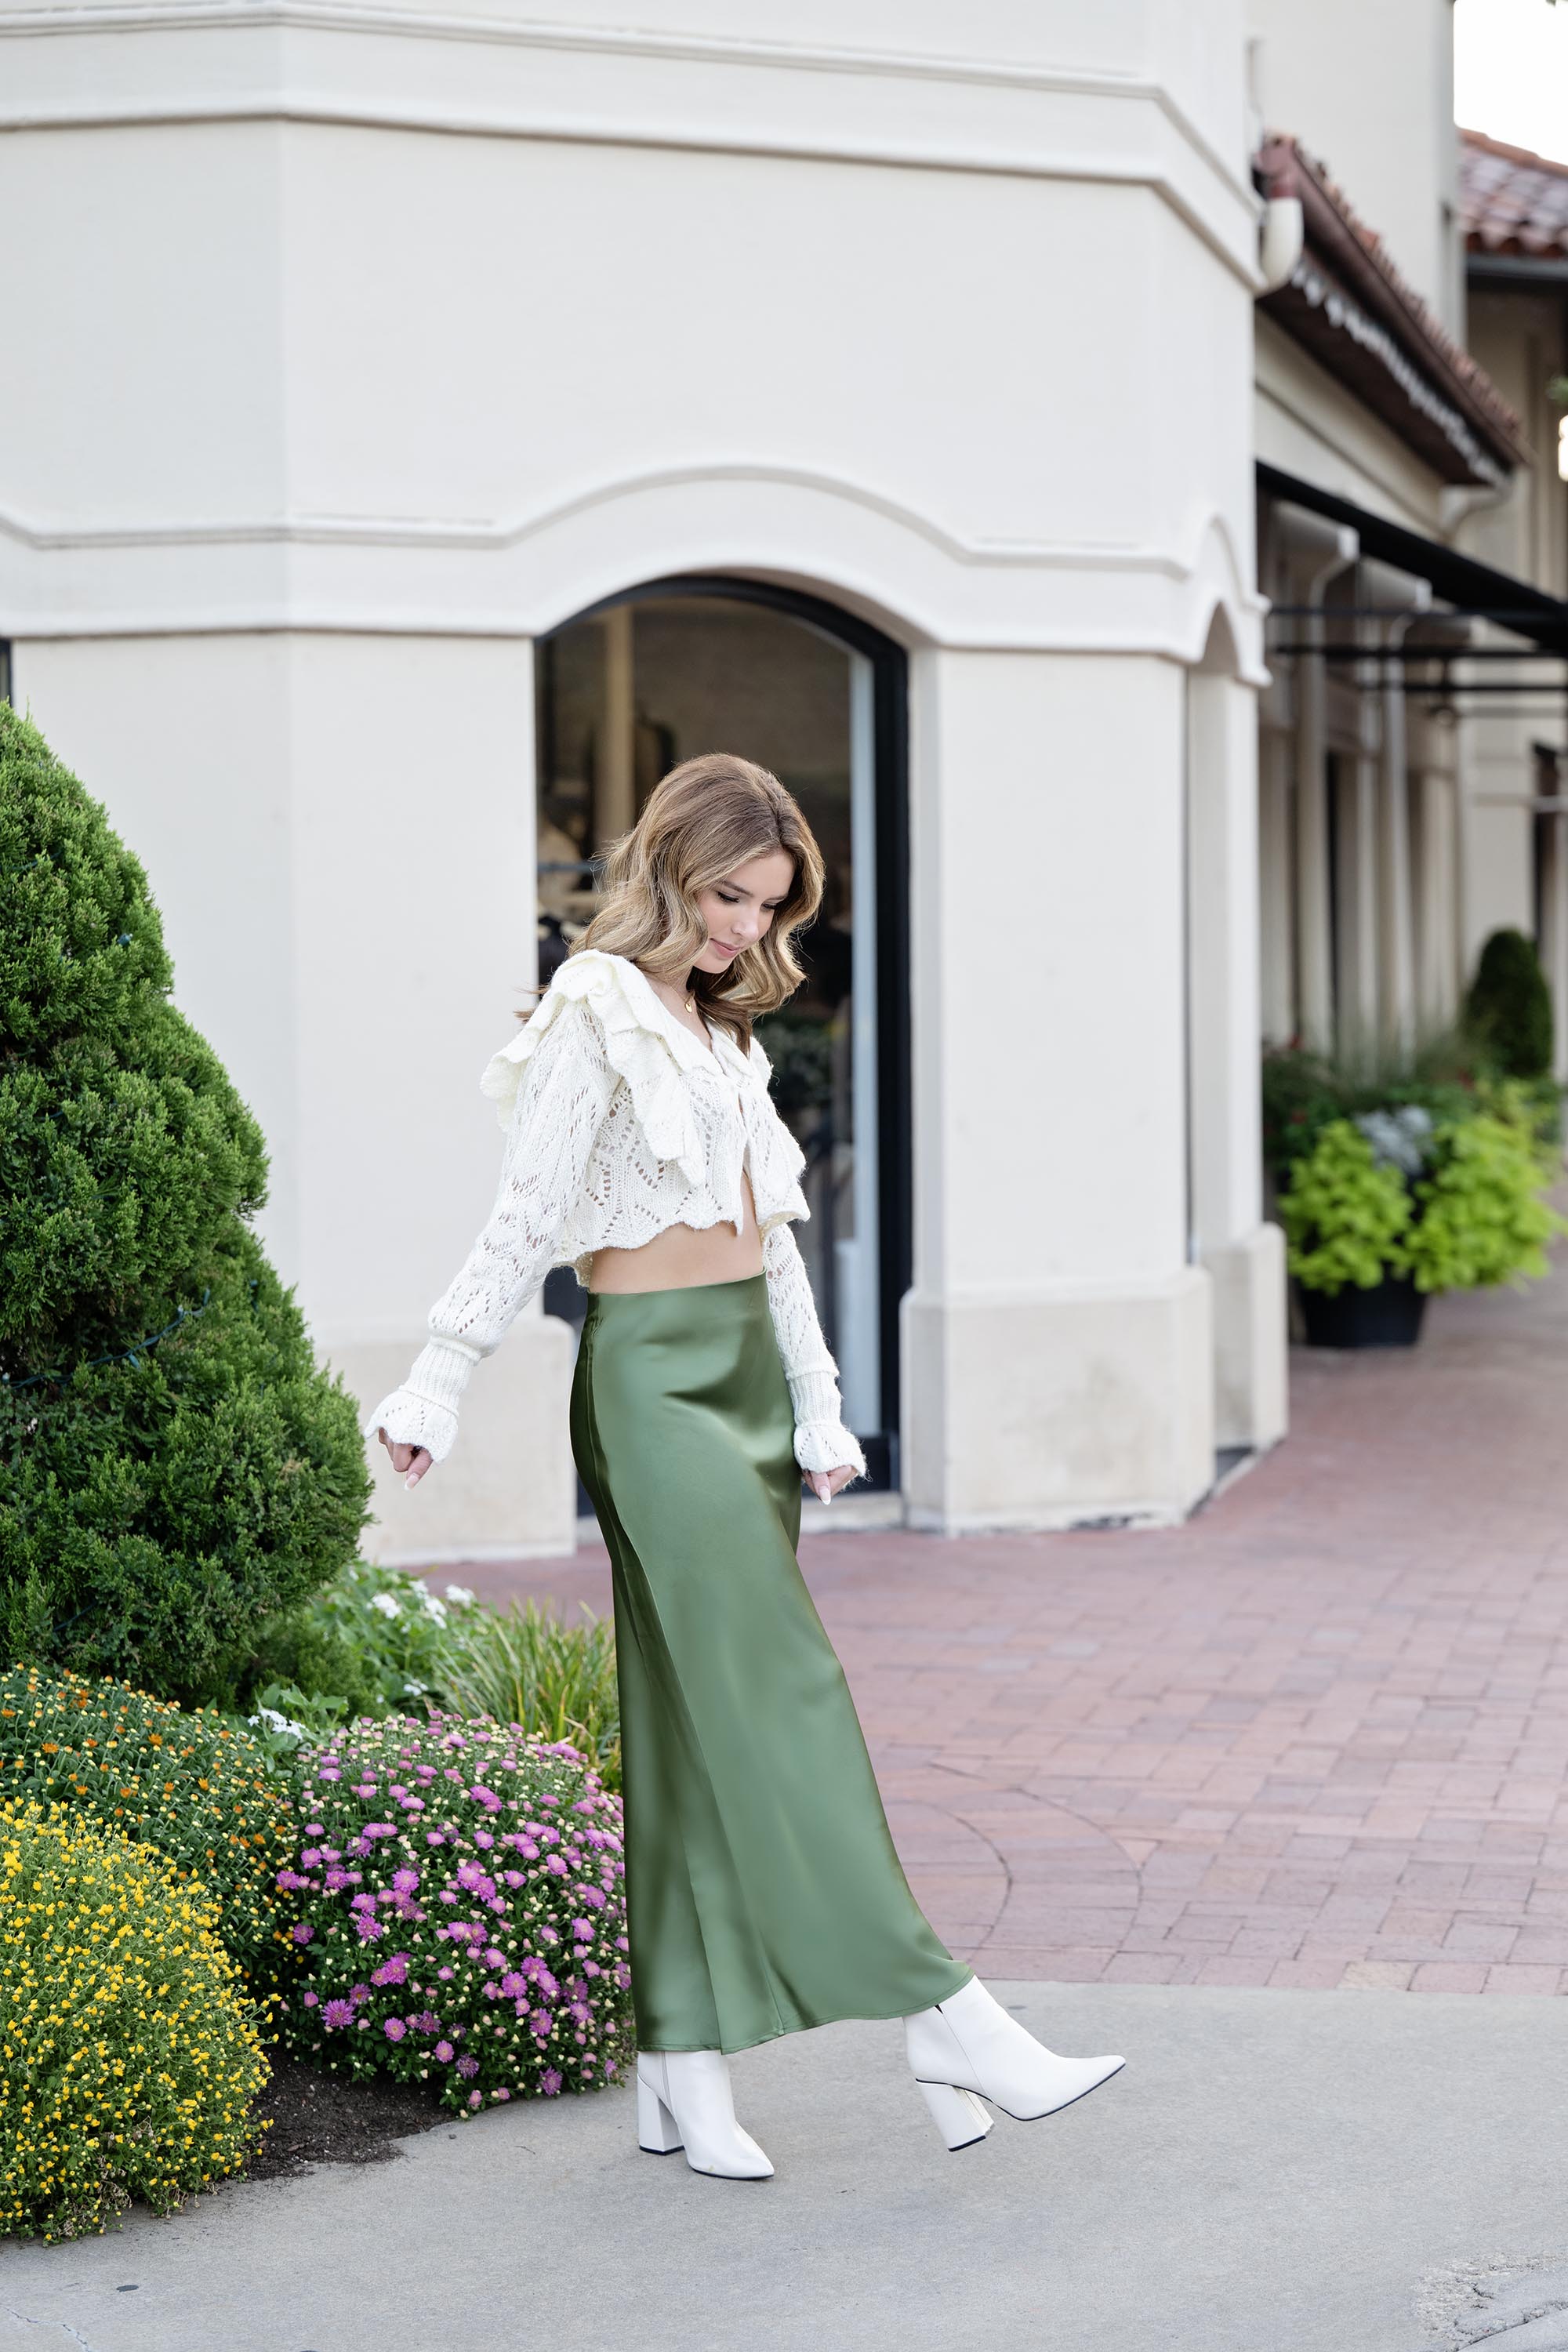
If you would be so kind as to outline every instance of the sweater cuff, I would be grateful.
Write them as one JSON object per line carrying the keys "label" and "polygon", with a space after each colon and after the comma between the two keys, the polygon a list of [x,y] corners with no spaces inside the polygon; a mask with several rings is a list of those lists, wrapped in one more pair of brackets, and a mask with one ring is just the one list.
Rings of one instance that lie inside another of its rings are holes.
{"label": "sweater cuff", "polygon": [[435,1463],[445,1459],[456,1439],[458,1403],[479,1352],[460,1342],[432,1339],[417,1357],[406,1381],[374,1409],[364,1423],[364,1434],[371,1439],[383,1431],[389,1442],[426,1449]]}
{"label": "sweater cuff", "polygon": [[866,1461],[858,1441],[837,1418],[830,1422],[815,1422],[797,1424],[795,1433],[794,1449],[798,1466],[809,1474],[823,1474],[847,1465],[858,1478],[866,1475]]}
{"label": "sweater cuff", "polygon": [[789,1374],[788,1381],[795,1425],[795,1450],[796,1461],[807,1472],[819,1473],[847,1465],[854,1469],[857,1476],[866,1475],[865,1460],[858,1442],[843,1424],[841,1400],[835,1370],[829,1367]]}

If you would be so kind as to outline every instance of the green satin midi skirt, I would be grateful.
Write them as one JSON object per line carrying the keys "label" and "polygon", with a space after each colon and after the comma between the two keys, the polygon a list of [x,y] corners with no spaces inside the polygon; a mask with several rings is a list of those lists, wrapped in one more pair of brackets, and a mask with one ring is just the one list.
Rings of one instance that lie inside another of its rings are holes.
{"label": "green satin midi skirt", "polygon": [[950,1997],[971,1974],[942,1948],[914,1901],[894,1848],[852,1699],[796,1561],[802,1483],[793,1453],[792,1411],[761,1275],[750,1280],[657,1292],[590,1296],[572,1394],[572,1445],[612,1559],[623,1745],[630,1956],[639,2046],[648,2050],[741,2049],[837,2019],[905,2016]]}

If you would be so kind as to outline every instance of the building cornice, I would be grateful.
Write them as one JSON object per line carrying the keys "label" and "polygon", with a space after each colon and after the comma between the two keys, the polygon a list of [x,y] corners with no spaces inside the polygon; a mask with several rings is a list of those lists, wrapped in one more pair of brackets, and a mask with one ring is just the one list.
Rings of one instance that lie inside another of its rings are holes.
{"label": "building cornice", "polygon": [[1517,417],[1471,356],[1457,343],[1393,265],[1378,239],[1363,226],[1319,164],[1291,138],[1278,136],[1266,141],[1258,161],[1258,178],[1268,197],[1296,197],[1302,205],[1305,249],[1287,283],[1262,298],[1260,307],[1375,414],[1446,483],[1497,485],[1530,457]]}
{"label": "building cornice", "polygon": [[[178,0],[154,6],[19,8],[0,13],[9,62],[0,84],[0,128],[35,131],[260,121],[672,148],[802,160],[1143,185],[1171,208],[1255,291],[1257,194],[1170,90],[1150,75],[920,52],[552,24],[468,12],[342,5],[342,0]],[[433,74],[418,54],[435,44],[467,46],[475,63]]]}

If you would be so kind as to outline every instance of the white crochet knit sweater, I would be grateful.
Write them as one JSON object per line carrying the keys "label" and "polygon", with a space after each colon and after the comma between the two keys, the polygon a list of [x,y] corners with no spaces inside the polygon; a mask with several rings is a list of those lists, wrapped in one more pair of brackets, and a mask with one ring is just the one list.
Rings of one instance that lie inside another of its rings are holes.
{"label": "white crochet knit sweater", "polygon": [[430,1337],[404,1385],[376,1406],[365,1427],[444,1459],[456,1438],[458,1404],[474,1365],[492,1350],[553,1265],[573,1265],[583,1280],[599,1247],[637,1248],[676,1223],[704,1230],[723,1223],[742,1226],[742,1176],[748,1177],[760,1231],[769,1306],[795,1412],[796,1461],[810,1473],[865,1465],[858,1444],[844,1426],[835,1364],[826,1345],[790,1220],[809,1215],[798,1181],[804,1158],[768,1096],[769,1063],[754,1041],[748,1057],[724,1030],[714,1030],[712,1052],[668,1012],[635,963],[595,950],[571,956],[520,1034],[489,1062],[481,1082],[508,1135],[495,1208],[458,1276],[429,1314]]}

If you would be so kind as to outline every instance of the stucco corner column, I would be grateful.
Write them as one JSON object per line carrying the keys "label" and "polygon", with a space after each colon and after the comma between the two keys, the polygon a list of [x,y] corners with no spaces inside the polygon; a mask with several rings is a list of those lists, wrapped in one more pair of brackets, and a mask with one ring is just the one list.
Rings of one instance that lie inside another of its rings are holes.
{"label": "stucco corner column", "polygon": [[[500,1349],[478,1370],[462,1407],[460,1437],[453,1456],[408,1493],[383,1447],[373,1444],[373,1519],[362,1545],[367,1558],[394,1564],[450,1564],[498,1557],[556,1556],[574,1548],[577,1491],[567,1422],[574,1349],[571,1327],[558,1318],[533,1312],[518,1322]],[[340,1346],[331,1351],[331,1363],[366,1411],[406,1378],[412,1352],[410,1340]]]}
{"label": "stucco corner column", "polygon": [[[502,1139],[478,1077],[528,1001],[536,952],[532,649],[523,638],[405,638],[321,633],[294,640],[289,678],[291,801],[297,845],[292,916],[303,1010],[297,1068],[301,1290],[313,1306],[325,1354],[366,1411],[403,1381],[426,1335],[426,1312],[458,1267],[493,1199]],[[469,1381],[453,1453],[410,1494],[374,1443],[374,1515],[364,1549],[374,1559],[416,1564],[564,1552],[575,1542],[576,1488],[567,1427],[574,1349],[570,1326],[531,1307]],[[366,781],[358,794],[331,789],[343,774]]]}
{"label": "stucco corner column", "polygon": [[1210,1488],[1215,1470],[1210,1398],[1213,1336],[1210,1280],[1200,1268],[1180,1268],[1165,1280],[1126,1288],[1088,1286],[1040,1297],[907,1297],[904,1304],[904,1352],[909,1387],[906,1413],[906,1506],[911,1525],[948,1532],[1022,1527],[1164,1523],[1182,1517]]}
{"label": "stucco corner column", "polygon": [[946,1530],[1179,1518],[1208,1490],[1214,1473],[1211,1278],[1185,1253],[1184,677],[1178,665],[1142,655],[940,651],[918,656],[914,674],[913,847],[916,1274],[904,1310],[902,1486],[912,1523]]}
{"label": "stucco corner column", "polygon": [[1258,931],[1258,715],[1256,692],[1220,667],[1204,666],[1189,677],[1187,818],[1189,1096],[1192,1243],[1194,1255],[1213,1281],[1215,1433],[1217,1445],[1261,1451],[1283,1436],[1288,1422],[1288,1316],[1284,1238],[1262,1219],[1258,1057],[1261,1030]]}

